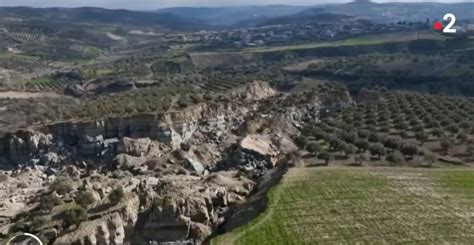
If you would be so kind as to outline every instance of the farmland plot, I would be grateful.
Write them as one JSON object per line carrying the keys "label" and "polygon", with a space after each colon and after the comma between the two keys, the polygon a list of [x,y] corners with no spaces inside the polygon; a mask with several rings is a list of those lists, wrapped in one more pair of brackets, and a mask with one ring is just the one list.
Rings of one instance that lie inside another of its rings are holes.
{"label": "farmland plot", "polygon": [[441,244],[445,243],[468,244],[474,241],[474,170],[437,170],[381,168],[362,169],[332,168],[325,169],[317,168],[291,169],[279,184],[271,189],[268,194],[269,201],[267,210],[250,223],[231,232],[216,238],[212,243],[219,244],[338,244],[396,243]]}

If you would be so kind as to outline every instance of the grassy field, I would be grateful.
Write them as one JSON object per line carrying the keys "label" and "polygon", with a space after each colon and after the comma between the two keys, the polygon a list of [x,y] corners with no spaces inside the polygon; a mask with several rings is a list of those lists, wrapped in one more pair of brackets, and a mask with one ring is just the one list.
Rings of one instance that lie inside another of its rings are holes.
{"label": "grassy field", "polygon": [[212,244],[364,244],[391,244],[395,243],[426,244],[470,244],[474,239],[474,170],[445,170],[386,168],[357,169],[353,168],[307,168],[305,169],[291,169],[285,176],[280,184],[272,188],[268,194],[269,201],[267,210],[250,223],[231,232],[215,238]]}
{"label": "grassy field", "polygon": [[364,45],[372,45],[384,43],[389,42],[398,42],[415,40],[422,39],[443,39],[444,37],[437,34],[433,32],[407,32],[397,33],[375,34],[361,36],[338,41],[328,42],[311,43],[291,45],[271,47],[264,47],[248,48],[243,51],[250,52],[264,52],[279,51],[290,50],[309,49],[323,47],[345,46]]}
{"label": "grassy field", "polygon": [[20,54],[4,53],[0,53],[0,61],[7,60],[21,60],[33,62],[40,60],[40,57],[26,54]]}

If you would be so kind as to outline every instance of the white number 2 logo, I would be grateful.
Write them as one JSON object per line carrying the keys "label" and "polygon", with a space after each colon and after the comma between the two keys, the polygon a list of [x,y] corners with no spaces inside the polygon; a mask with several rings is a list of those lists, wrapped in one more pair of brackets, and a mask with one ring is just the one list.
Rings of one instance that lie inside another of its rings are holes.
{"label": "white number 2 logo", "polygon": [[455,15],[451,13],[448,13],[444,15],[443,19],[446,21],[449,19],[450,21],[443,30],[443,33],[456,33],[456,29],[452,28],[456,21],[456,19]]}

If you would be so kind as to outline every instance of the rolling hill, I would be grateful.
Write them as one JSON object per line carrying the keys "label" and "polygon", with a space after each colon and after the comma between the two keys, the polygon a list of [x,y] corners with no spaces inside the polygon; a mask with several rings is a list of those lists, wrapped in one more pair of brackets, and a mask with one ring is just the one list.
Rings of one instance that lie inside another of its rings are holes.
{"label": "rolling hill", "polygon": [[264,25],[296,23],[300,22],[304,23],[322,13],[330,13],[340,15],[352,16],[358,18],[378,22],[417,21],[424,21],[428,18],[432,20],[435,19],[441,19],[445,13],[451,12],[456,14],[458,20],[470,18],[474,16],[474,2],[446,3],[420,2],[416,3],[404,3],[396,2],[378,3],[367,1],[357,1],[345,4],[332,4],[304,6],[275,5],[263,6],[248,6],[230,7],[210,8],[184,7],[160,9],[158,13],[167,13],[184,18],[191,18],[198,19],[210,25],[230,25],[238,27],[245,26],[260,26]]}
{"label": "rolling hill", "polygon": [[[455,13],[458,19],[472,18],[474,15],[474,2],[451,3],[451,4],[427,2],[411,3],[399,3],[394,2],[384,3],[377,3],[366,1],[362,2],[353,2],[345,4],[331,5],[324,7],[325,12],[348,15],[379,22],[412,21],[424,21],[428,18],[433,19],[442,19],[443,15],[448,12]],[[307,9],[300,14],[304,15],[308,12],[310,12],[314,9]]]}
{"label": "rolling hill", "polygon": [[271,5],[266,6],[249,6],[227,7],[212,8],[206,7],[185,7],[167,8],[158,10],[159,13],[169,13],[181,17],[199,19],[211,25],[242,25],[243,22],[247,23],[258,22],[271,18],[296,14],[310,7],[308,6]]}
{"label": "rolling hill", "polygon": [[169,13],[144,12],[124,10],[114,10],[90,7],[74,8],[41,8],[19,7],[0,7],[0,16],[5,17],[13,17],[25,19],[34,19],[55,22],[74,22],[97,23],[131,25],[162,26],[174,30],[193,30],[203,26],[203,23],[194,19],[180,17]]}
{"label": "rolling hill", "polygon": [[358,20],[354,17],[346,15],[330,13],[323,13],[324,9],[319,8],[312,12],[304,12],[299,14],[288,16],[273,18],[262,22],[258,26],[278,25],[297,24],[320,23],[347,23],[356,21]]}

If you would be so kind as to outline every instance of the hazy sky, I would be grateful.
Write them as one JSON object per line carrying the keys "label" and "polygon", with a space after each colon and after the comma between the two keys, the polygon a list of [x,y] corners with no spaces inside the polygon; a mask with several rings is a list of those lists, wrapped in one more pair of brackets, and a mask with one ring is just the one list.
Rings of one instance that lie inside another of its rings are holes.
{"label": "hazy sky", "polygon": [[[44,7],[68,7],[91,6],[118,9],[116,8],[151,10],[161,8],[179,6],[224,6],[247,5],[261,5],[278,4],[301,5],[311,5],[325,3],[334,3],[349,2],[346,0],[338,0],[334,1],[326,0],[0,0],[0,6],[21,6]],[[467,2],[473,2],[474,0],[402,0],[405,2]],[[388,0],[380,0],[379,2],[390,1]]]}

